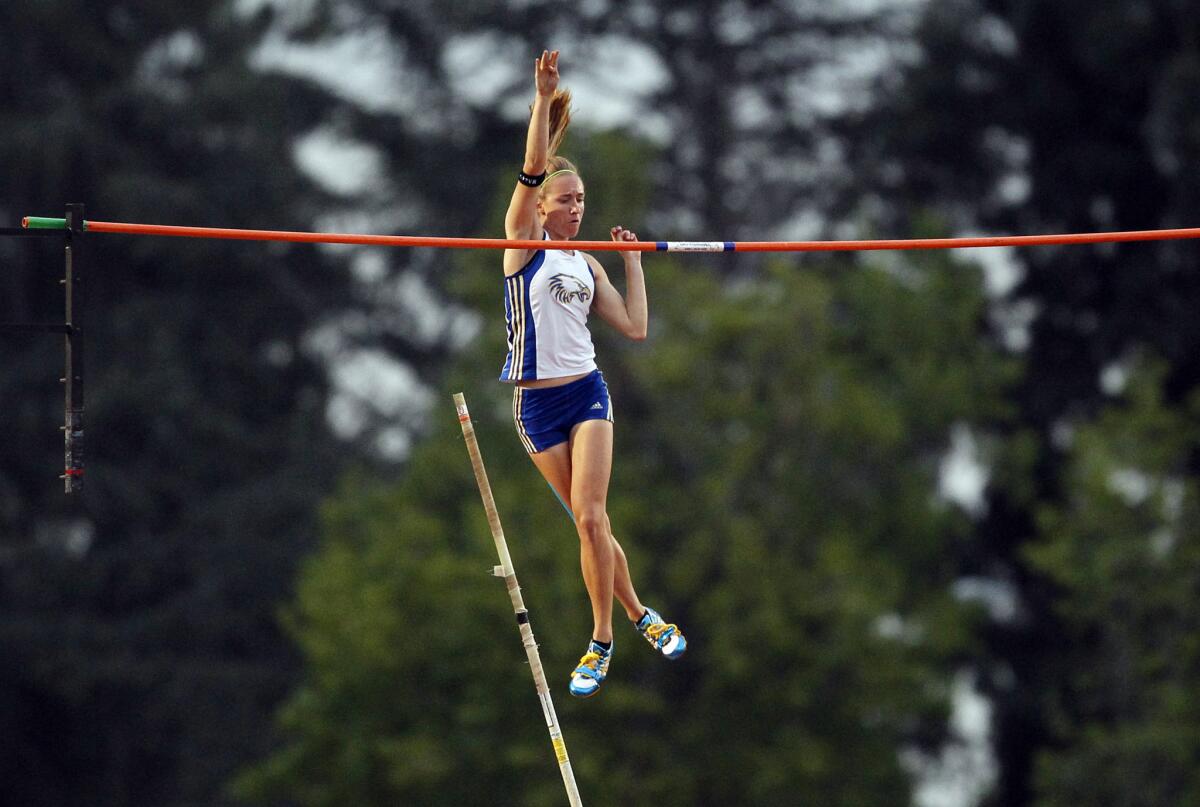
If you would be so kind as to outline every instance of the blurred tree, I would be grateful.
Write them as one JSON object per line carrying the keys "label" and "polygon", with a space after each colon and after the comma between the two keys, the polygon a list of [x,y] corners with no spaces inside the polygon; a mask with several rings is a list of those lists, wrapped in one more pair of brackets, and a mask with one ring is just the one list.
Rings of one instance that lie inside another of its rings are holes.
{"label": "blurred tree", "polygon": [[[562,790],[501,588],[487,573],[495,559],[448,393],[465,388],[583,792],[616,804],[910,804],[912,783],[899,751],[936,748],[944,741],[950,679],[970,652],[974,611],[949,594],[968,524],[962,513],[938,496],[939,472],[952,427],[985,416],[1011,371],[979,337],[983,305],[978,272],[941,254],[852,272],[844,261],[780,261],[761,277],[734,285],[668,258],[647,257],[652,317],[650,342],[631,348],[598,327],[600,360],[614,393],[618,439],[610,513],[627,549],[642,596],[680,620],[694,645],[674,666],[654,657],[632,630],[618,628],[613,675],[599,702],[572,702],[562,686],[589,628],[574,530],[511,434],[509,388],[494,382],[502,352],[497,256],[459,256],[452,290],[481,314],[480,349],[462,355],[441,394],[442,414],[397,487],[351,479],[326,509],[324,548],[306,567],[287,622],[307,658],[307,676],[280,716],[291,741],[238,782],[244,798],[305,804],[561,804]],[[571,147],[603,168],[586,178],[597,207],[635,211],[638,155],[616,137]]]}
{"label": "blurred tree", "polygon": [[[662,145],[654,163],[645,166],[654,193],[644,221],[663,238],[763,239],[838,221],[844,196],[834,191],[854,182],[831,122],[868,101],[867,80],[906,40],[911,15],[905,2],[886,0],[865,7],[772,0],[704,0],[681,5],[603,0],[576,4],[474,0],[443,7],[434,3],[385,0],[320,0],[312,5],[314,17],[330,21],[339,34],[370,38],[370,32],[385,29],[399,102],[356,113],[345,121],[345,131],[382,149],[393,177],[396,203],[431,215],[434,224],[451,232],[494,231],[495,225],[480,218],[484,206],[462,202],[478,199],[478,178],[500,168],[510,176],[524,127],[518,113],[531,101],[531,59],[544,48],[562,48],[564,81],[634,118],[631,130]],[[429,148],[428,133],[440,133],[436,147]],[[585,110],[600,119],[606,110]]]}
{"label": "blurred tree", "polygon": [[1063,502],[1039,511],[1039,536],[1025,548],[1028,563],[1051,580],[1060,593],[1055,602],[1068,675],[1054,678],[1042,696],[1052,742],[1038,752],[1034,776],[1038,802],[1049,807],[1119,805],[1146,807],[1200,804],[1200,777],[1193,762],[1200,754],[1200,717],[1196,706],[1200,689],[1200,616],[1195,595],[1200,582],[1199,488],[1188,466],[1199,439],[1200,395],[1194,395],[1186,409],[1166,405],[1162,392],[1164,363],[1138,361],[1121,402],[1104,408],[1094,422],[1079,427],[1065,466]]}
{"label": "blurred tree", "polygon": [[[344,257],[310,247],[94,236],[88,239],[87,485],[81,497],[68,502],[54,476],[61,463],[61,345],[51,338],[0,340],[0,407],[7,415],[0,438],[0,559],[0,732],[13,752],[0,755],[6,804],[161,805],[219,803],[231,769],[271,747],[270,713],[295,676],[298,658],[276,624],[276,605],[289,596],[297,557],[313,544],[315,506],[359,449],[332,435],[326,415],[332,393],[312,332],[363,305]],[[84,201],[92,218],[309,229],[316,214],[336,202],[294,166],[295,146],[337,103],[309,82],[254,69],[255,55],[272,23],[271,13],[243,14],[239,2],[14,2],[0,4],[0,219],[13,226],[23,214],[59,215],[67,201]],[[41,244],[0,240],[0,319],[53,321],[61,313],[61,256]]]}
{"label": "blurred tree", "polygon": [[[584,40],[578,60],[591,79],[618,96],[637,91],[637,74],[604,72],[611,36],[627,37],[653,54],[665,74],[648,95],[639,125],[649,131],[666,131],[663,158],[654,171],[656,199],[651,222],[678,237],[766,240],[803,233],[807,238],[842,222],[846,211],[840,204],[857,180],[843,158],[844,150],[833,123],[868,100],[865,77],[883,66],[906,37],[906,4],[884,0],[871,4],[803,3],[792,0],[706,0],[669,6],[647,2],[593,4],[595,33]],[[558,7],[560,28],[571,31],[573,11]]]}
{"label": "blurred tree", "polygon": [[[886,91],[866,121],[879,137],[858,137],[864,169],[872,165],[891,203],[885,209],[895,222],[940,202],[948,216],[965,225],[1035,232],[1063,232],[1191,226],[1198,199],[1195,179],[1200,170],[1200,142],[1195,142],[1197,111],[1182,100],[1200,70],[1196,23],[1179,4],[1166,0],[1137,4],[1040,3],[1011,0],[968,2],[931,2],[918,35],[925,57]],[[1024,416],[1044,426],[1076,407],[1093,412],[1101,401],[1100,372],[1132,347],[1150,345],[1171,363],[1171,394],[1190,389],[1199,373],[1196,346],[1200,333],[1190,313],[1200,293],[1200,281],[1188,268],[1194,263],[1196,246],[1192,241],[1069,249],[1033,249],[1020,253],[1025,277],[1013,296],[1034,301],[1039,313],[1032,325],[1030,374],[1022,388]]]}
{"label": "blurred tree", "polygon": [[[877,104],[846,130],[854,164],[877,177],[869,211],[880,229],[899,235],[932,207],[958,227],[1021,232],[1061,232],[1194,226],[1200,161],[1200,118],[1190,98],[1200,66],[1198,23],[1186,5],[1166,0],[1138,3],[1031,2],[1027,0],[932,0],[924,10],[917,35],[919,47],[908,68],[880,80]],[[1026,546],[1039,535],[1038,513],[1069,507],[1068,458],[1072,434],[1110,403],[1111,384],[1131,358],[1145,350],[1166,360],[1163,406],[1178,407],[1200,384],[1200,332],[1194,312],[1200,301],[1200,275],[1193,271],[1200,248],[1194,241],[1151,244],[1027,250],[1018,253],[1019,281],[994,307],[999,338],[1023,352],[1028,374],[1014,390],[1015,417],[993,426],[1008,438],[997,460],[979,545],[965,570],[1014,586],[1018,619],[992,625],[988,641],[1001,779],[993,803],[1007,807],[1033,803],[1035,762],[1045,749],[1084,735],[1061,733],[1054,716],[1043,711],[1048,700],[1075,689],[1103,657],[1080,664],[1079,649],[1064,641],[1060,589],[1044,567],[1030,562]],[[1200,453],[1191,450],[1179,472],[1192,477],[1200,466]],[[1116,577],[1106,580],[1112,592],[1128,590]]]}

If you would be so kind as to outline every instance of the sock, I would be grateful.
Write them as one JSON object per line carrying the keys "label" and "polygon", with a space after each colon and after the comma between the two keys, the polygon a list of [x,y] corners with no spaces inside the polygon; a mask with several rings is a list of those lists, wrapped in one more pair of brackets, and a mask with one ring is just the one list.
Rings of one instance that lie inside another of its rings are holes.
{"label": "sock", "polygon": [[602,642],[594,638],[593,637],[592,643],[601,649],[605,655],[611,653],[612,647],[612,641],[606,642]]}
{"label": "sock", "polygon": [[646,620],[649,615],[649,611],[647,608],[639,619],[635,621],[635,626],[641,625],[644,620]]}

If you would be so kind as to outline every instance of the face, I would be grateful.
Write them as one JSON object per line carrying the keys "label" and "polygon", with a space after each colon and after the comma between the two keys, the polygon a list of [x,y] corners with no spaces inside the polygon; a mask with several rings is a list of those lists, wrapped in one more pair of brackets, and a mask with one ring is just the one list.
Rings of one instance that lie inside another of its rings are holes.
{"label": "face", "polygon": [[538,210],[544,228],[554,240],[564,240],[572,238],[578,234],[584,211],[584,187],[581,179],[576,173],[566,173],[556,177],[547,184],[546,190],[538,202]]}

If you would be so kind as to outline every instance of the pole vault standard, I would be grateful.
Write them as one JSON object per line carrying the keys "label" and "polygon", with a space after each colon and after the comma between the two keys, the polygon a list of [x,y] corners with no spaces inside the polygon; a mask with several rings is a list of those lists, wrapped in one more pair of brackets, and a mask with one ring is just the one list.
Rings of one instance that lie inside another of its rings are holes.
{"label": "pole vault standard", "polygon": [[[426,247],[488,249],[508,249],[664,252],[821,252],[934,249],[1084,244],[1192,239],[1200,238],[1200,228],[1038,235],[915,239],[826,241],[701,242],[683,241],[550,241],[420,236],[397,236],[218,228],[90,221],[83,224],[86,232],[103,233],[244,240],[350,244],[399,247]],[[61,229],[65,227],[65,219],[27,217],[22,220],[23,227],[34,229]]]}
{"label": "pole vault standard", "polygon": [[494,542],[501,562],[493,571],[494,575],[504,579],[514,610],[542,709],[571,807],[583,807],[543,669],[506,542],[464,395],[456,392],[453,397]]}
{"label": "pole vault standard", "polygon": [[52,333],[64,335],[64,371],[60,381],[64,386],[64,469],[62,477],[66,494],[81,490],[84,471],[83,431],[84,401],[84,342],[83,319],[84,232],[86,228],[83,204],[67,204],[65,218],[53,220],[59,224],[49,229],[0,229],[0,237],[43,236],[59,236],[64,238],[64,276],[60,282],[64,288],[64,323],[0,323],[0,333]]}

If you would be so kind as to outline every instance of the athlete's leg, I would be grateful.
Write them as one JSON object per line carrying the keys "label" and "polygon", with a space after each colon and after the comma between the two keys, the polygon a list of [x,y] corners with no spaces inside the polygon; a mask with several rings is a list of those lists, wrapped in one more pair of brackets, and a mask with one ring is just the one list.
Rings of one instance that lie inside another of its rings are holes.
{"label": "athlete's leg", "polygon": [[645,613],[645,609],[638,597],[633,586],[626,556],[616,537],[612,534],[611,523],[606,516],[605,523],[614,547],[614,595],[624,608],[630,620],[636,622]]}
{"label": "athlete's leg", "polygon": [[571,459],[569,443],[564,441],[540,452],[528,455],[544,478],[557,494],[563,502],[570,502],[571,472]]}
{"label": "athlete's leg", "polygon": [[[604,511],[608,475],[602,436],[597,434],[599,445],[593,446],[594,438],[585,439],[580,455],[585,463],[604,464],[599,479],[596,469],[582,473],[589,481],[579,488],[587,493],[575,493],[571,445],[577,444],[573,434],[571,443],[561,443],[530,456],[537,468],[564,501],[571,502],[575,522],[581,545],[581,565],[585,584],[593,610],[594,628],[593,638],[606,642],[612,642],[611,616],[614,591],[614,576],[615,554],[611,537],[606,527],[607,520]],[[606,423],[609,431],[607,456],[611,462],[611,424]],[[597,496],[597,487],[601,482],[602,488]],[[582,505],[586,496],[588,506]]]}
{"label": "athlete's leg", "polygon": [[606,642],[612,639],[612,602],[614,594],[615,555],[614,544],[607,526],[606,506],[608,485],[611,473],[613,430],[611,422],[600,420],[589,420],[574,426],[571,437],[572,473],[570,501],[581,543],[581,566],[592,604],[596,638]]}
{"label": "athlete's leg", "polygon": [[[571,501],[571,457],[567,443],[562,443],[530,456],[532,461],[564,503]],[[611,523],[605,515],[605,530],[613,542],[614,558],[613,593],[626,612],[629,619],[635,621],[641,617],[645,610],[637,595],[632,583],[626,556],[619,543],[612,534]]]}

